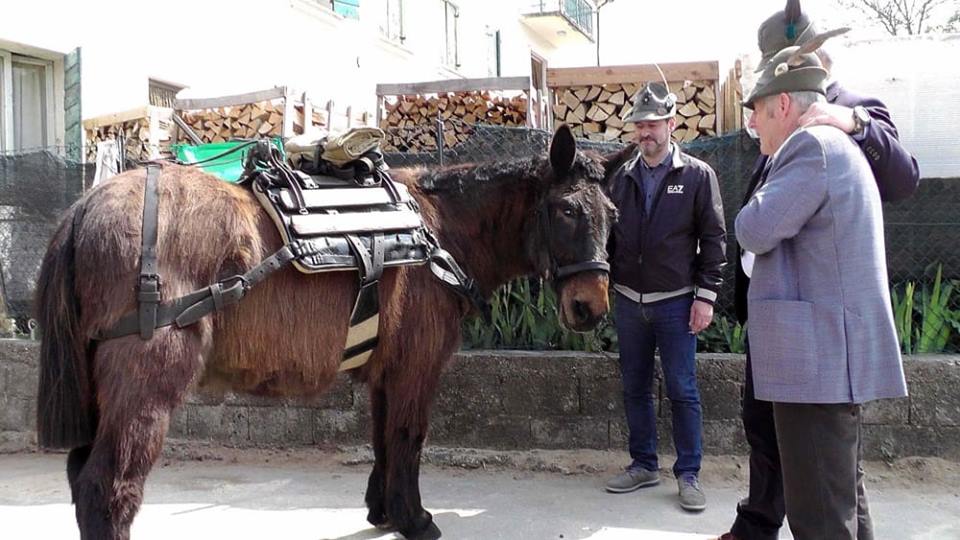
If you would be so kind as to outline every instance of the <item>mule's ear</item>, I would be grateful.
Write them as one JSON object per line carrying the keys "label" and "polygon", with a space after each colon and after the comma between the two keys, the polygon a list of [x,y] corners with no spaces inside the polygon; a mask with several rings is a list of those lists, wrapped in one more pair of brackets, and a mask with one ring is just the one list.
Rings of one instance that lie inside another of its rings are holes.
{"label": "mule's ear", "polygon": [[603,155],[604,177],[604,182],[609,181],[612,175],[627,161],[634,155],[637,150],[637,143],[631,143],[622,149],[616,152],[609,154]]}
{"label": "mule's ear", "polygon": [[562,124],[555,133],[552,139],[550,151],[550,159],[553,170],[557,177],[564,177],[569,173],[574,163],[576,155],[576,143],[571,130],[566,124]]}

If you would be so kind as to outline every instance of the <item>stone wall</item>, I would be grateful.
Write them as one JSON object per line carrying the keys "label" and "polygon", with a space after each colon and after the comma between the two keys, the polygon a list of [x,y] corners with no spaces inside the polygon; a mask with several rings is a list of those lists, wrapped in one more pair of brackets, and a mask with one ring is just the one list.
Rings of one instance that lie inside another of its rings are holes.
{"label": "stone wall", "polygon": [[[626,433],[616,357],[568,352],[474,351],[459,354],[444,375],[433,411],[429,445],[505,449],[626,449]],[[331,391],[314,400],[287,400],[234,396],[218,397],[196,392],[173,418],[170,436],[178,439],[209,440],[232,446],[305,446],[321,444],[357,444],[367,442],[370,423],[365,388],[343,376]],[[865,412],[865,454],[870,459],[916,456],[936,456],[960,461],[960,356],[909,356],[904,362],[911,394],[907,399],[870,403]],[[744,358],[738,355],[700,354],[699,374],[704,413],[704,447],[707,454],[743,454],[747,450],[738,416]],[[38,344],[30,341],[0,340],[0,449],[18,450],[32,447],[36,438],[34,429]],[[656,390],[662,449],[670,452],[670,407],[661,383]]]}

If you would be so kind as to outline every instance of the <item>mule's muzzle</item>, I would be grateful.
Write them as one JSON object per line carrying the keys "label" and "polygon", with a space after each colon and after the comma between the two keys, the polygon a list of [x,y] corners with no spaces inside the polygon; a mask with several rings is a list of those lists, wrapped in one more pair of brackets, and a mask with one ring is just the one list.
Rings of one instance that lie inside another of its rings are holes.
{"label": "mule's muzzle", "polygon": [[597,326],[609,309],[608,286],[609,282],[607,272],[599,271],[582,271],[568,277],[563,282],[559,292],[560,301],[559,312],[561,323],[570,330],[584,332],[591,330]]}

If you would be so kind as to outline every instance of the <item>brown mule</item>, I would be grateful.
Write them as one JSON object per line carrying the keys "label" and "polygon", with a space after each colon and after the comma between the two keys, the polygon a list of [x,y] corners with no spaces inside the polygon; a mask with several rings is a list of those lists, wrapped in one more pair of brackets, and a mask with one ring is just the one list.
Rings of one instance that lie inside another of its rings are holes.
{"label": "brown mule", "polygon": [[[69,449],[68,476],[82,539],[124,539],[141,504],[144,482],[160,452],[171,413],[196,384],[271,395],[313,395],[326,389],[336,377],[357,284],[354,271],[304,275],[287,266],[261,283],[239,303],[185,328],[162,327],[146,342],[136,334],[98,342],[91,338],[112,327],[121,316],[135,309],[145,172],[139,169],[121,175],[88,193],[68,211],[50,244],[40,270],[36,305],[43,332],[37,430],[41,447]],[[517,276],[551,273],[551,269],[606,258],[605,245],[616,211],[602,191],[602,179],[623,157],[609,159],[577,152],[571,132],[564,125],[552,139],[550,157],[478,166],[467,165],[438,170],[394,170],[394,179],[405,184],[422,207],[423,219],[486,295]],[[459,347],[461,323],[472,307],[422,266],[387,269],[381,281],[379,343],[368,363],[353,373],[369,386],[375,459],[365,498],[371,524],[395,527],[408,538],[438,538],[441,533],[421,504],[419,485],[420,454],[427,432],[429,410],[443,365]],[[192,168],[165,165],[160,180],[158,253],[164,300],[169,300],[249,269],[282,245],[277,230],[249,191]],[[593,328],[608,309],[607,275],[587,269],[557,280],[561,322],[578,331]]]}

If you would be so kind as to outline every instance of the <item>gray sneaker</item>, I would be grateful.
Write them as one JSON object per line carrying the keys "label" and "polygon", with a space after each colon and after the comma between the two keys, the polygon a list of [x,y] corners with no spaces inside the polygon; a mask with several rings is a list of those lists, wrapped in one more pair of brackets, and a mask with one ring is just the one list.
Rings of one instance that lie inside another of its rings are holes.
{"label": "gray sneaker", "polygon": [[696,476],[688,475],[678,479],[680,505],[685,511],[696,512],[703,511],[706,507],[706,501],[704,493],[700,484]]}
{"label": "gray sneaker", "polygon": [[657,485],[660,482],[659,471],[650,471],[640,468],[630,468],[612,478],[606,484],[606,491],[614,493],[624,493],[631,492],[642,487]]}

